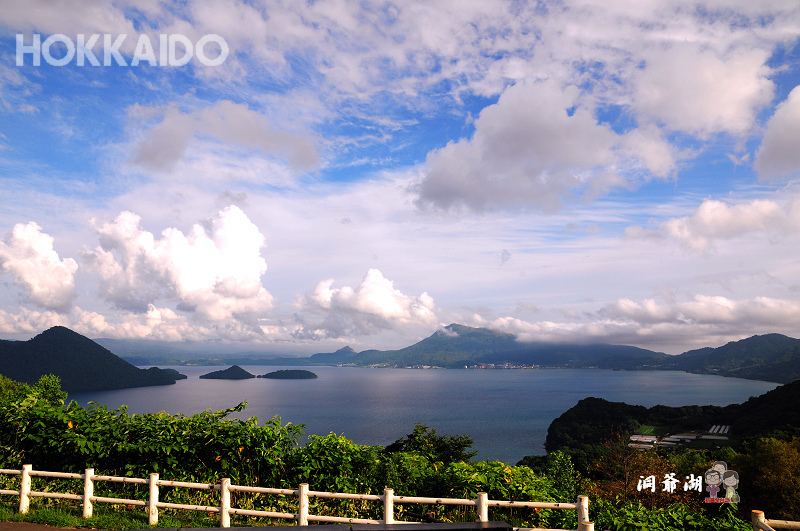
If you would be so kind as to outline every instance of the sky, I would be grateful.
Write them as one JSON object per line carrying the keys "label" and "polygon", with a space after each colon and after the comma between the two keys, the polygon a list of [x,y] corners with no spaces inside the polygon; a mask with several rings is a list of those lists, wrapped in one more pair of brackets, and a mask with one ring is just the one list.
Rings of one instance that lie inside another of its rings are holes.
{"label": "sky", "polygon": [[0,338],[25,340],[57,324],[91,337],[214,344],[284,354],[405,347],[453,322],[511,333],[521,341],[616,343],[675,353],[767,333],[800,336],[800,7],[798,0],[610,0],[516,1],[192,0],[4,0],[0,19]]}

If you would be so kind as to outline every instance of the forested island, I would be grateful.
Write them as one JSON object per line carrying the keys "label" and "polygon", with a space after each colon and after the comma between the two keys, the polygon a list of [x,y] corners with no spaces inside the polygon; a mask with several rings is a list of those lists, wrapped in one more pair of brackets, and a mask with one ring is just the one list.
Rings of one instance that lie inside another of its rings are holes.
{"label": "forested island", "polygon": [[234,365],[226,369],[217,371],[213,371],[199,376],[200,379],[215,379],[238,380],[254,378],[256,376],[237,365]]}
{"label": "forested island", "polygon": [[296,370],[288,369],[286,370],[280,370],[271,372],[263,375],[259,375],[258,378],[277,379],[314,379],[318,378],[318,375],[310,371],[304,370]]}

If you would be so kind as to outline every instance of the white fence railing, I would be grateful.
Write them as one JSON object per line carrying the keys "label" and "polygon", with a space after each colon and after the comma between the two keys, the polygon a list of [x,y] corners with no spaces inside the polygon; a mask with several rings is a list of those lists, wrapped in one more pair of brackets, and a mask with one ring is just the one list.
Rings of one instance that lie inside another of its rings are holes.
{"label": "white fence railing", "polygon": [[753,531],[775,531],[775,529],[787,529],[800,530],[800,522],[782,520],[766,519],[763,511],[757,510],[751,510],[751,519]]}
{"label": "white fence railing", "polygon": [[[369,524],[380,524],[407,523],[394,520],[394,504],[422,504],[476,506],[479,521],[487,523],[489,507],[574,510],[577,514],[578,531],[594,531],[594,525],[589,519],[587,496],[579,496],[575,503],[526,502],[489,500],[487,493],[479,492],[476,499],[435,498],[403,496],[396,496],[390,488],[385,489],[383,495],[322,492],[309,490],[308,484],[301,484],[298,489],[281,489],[232,485],[230,479],[224,478],[217,484],[209,484],[160,480],[158,473],[150,474],[149,479],[96,475],[93,469],[86,469],[84,474],[53,472],[33,470],[32,465],[24,465],[22,470],[0,469],[0,474],[11,475],[21,475],[19,490],[0,490],[0,495],[19,496],[19,513],[28,513],[31,497],[55,498],[79,501],[83,503],[83,518],[92,517],[93,503],[108,503],[147,507],[149,525],[155,525],[158,521],[158,510],[163,508],[189,510],[220,514],[220,527],[230,527],[230,515],[237,515],[296,520],[298,525],[307,525],[310,521],[334,523]],[[309,514],[309,501],[311,497],[318,498],[360,500],[382,502],[384,518],[380,520],[314,515]],[[235,508],[231,506],[231,492],[258,493],[272,495],[297,496],[299,500],[297,514]],[[159,501],[159,490],[161,486],[220,491],[220,502],[218,506],[205,506],[178,504]],[[101,481],[148,485],[149,491],[146,501],[140,500],[100,497],[94,495],[94,484]],[[67,479],[83,479],[83,494],[31,491],[31,477],[47,477]]]}

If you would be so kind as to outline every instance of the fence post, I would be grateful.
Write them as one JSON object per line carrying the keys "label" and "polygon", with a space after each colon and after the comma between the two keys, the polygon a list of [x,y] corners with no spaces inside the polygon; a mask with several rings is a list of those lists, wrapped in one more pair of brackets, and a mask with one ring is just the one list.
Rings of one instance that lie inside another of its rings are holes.
{"label": "fence post", "polygon": [[308,520],[309,504],[308,495],[309,485],[306,483],[301,483],[299,490],[299,506],[297,520],[298,518],[298,525],[304,526],[308,526]]}
{"label": "fence post", "polygon": [[758,524],[765,522],[765,516],[763,511],[757,510],[751,510],[751,519],[752,527],[753,531],[759,531],[763,528]]}
{"label": "fence post", "polygon": [[590,523],[588,504],[589,506],[589,497],[585,495],[579,495],[577,501],[577,513],[578,527],[579,531],[589,531],[589,529],[583,527],[584,523]]}
{"label": "fence post", "polygon": [[93,484],[92,477],[94,474],[94,468],[85,469],[84,481],[83,504],[83,518],[91,518],[93,511],[93,507],[91,499],[94,495],[93,490]]}
{"label": "fence post", "polygon": [[149,485],[148,506],[148,521],[149,525],[156,525],[158,522],[158,507],[159,489],[158,487],[159,473],[151,473],[149,478],[148,487]]}
{"label": "fence post", "polygon": [[32,470],[32,465],[23,465],[21,474],[20,495],[19,514],[25,514],[28,512],[30,503],[29,496],[31,489],[31,480],[30,473]]}
{"label": "fence post", "polygon": [[395,523],[394,517],[393,488],[384,488],[384,524],[391,524]]}
{"label": "fence post", "polygon": [[480,522],[489,522],[488,513],[488,494],[485,492],[478,492],[477,495],[477,500],[476,500],[478,512],[478,518]]}
{"label": "fence post", "polygon": [[578,530],[579,528],[579,531],[594,531],[594,523],[588,521],[584,521],[579,524]]}
{"label": "fence post", "polygon": [[231,497],[229,488],[232,481],[228,478],[223,478],[220,483],[221,493],[220,518],[220,527],[226,528],[230,528],[230,519]]}

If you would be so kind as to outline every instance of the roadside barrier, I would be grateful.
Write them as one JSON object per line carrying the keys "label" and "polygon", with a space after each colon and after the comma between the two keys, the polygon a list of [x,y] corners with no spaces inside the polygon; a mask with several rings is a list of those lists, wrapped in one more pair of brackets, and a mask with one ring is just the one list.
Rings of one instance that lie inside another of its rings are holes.
{"label": "roadside barrier", "polygon": [[751,510],[751,519],[753,531],[774,531],[777,529],[789,529],[800,530],[800,522],[782,520],[766,519],[763,511],[757,510]]}
{"label": "roadside barrier", "polygon": [[[298,489],[281,489],[232,485],[230,479],[224,478],[217,484],[210,484],[161,480],[158,473],[150,474],[149,479],[96,475],[94,469],[86,469],[84,474],[40,471],[32,469],[32,465],[24,465],[21,470],[0,469],[0,474],[21,476],[19,490],[0,490],[0,495],[19,496],[19,513],[28,513],[31,497],[55,498],[79,501],[83,503],[83,518],[92,517],[93,503],[108,503],[147,507],[149,525],[157,525],[159,509],[180,509],[220,514],[220,527],[230,527],[230,515],[236,515],[295,520],[298,525],[308,525],[310,521],[331,523],[374,524],[413,523],[396,521],[394,515],[394,504],[423,504],[473,506],[477,508],[479,522],[489,522],[488,507],[510,507],[517,508],[573,510],[577,513],[578,531],[594,531],[594,524],[589,521],[588,496],[579,496],[575,503],[528,502],[489,500],[486,492],[479,492],[476,499],[467,499],[396,496],[391,488],[385,489],[383,495],[327,492],[309,490],[309,484],[301,484]],[[363,500],[383,503],[384,520],[378,520],[315,515],[309,514],[309,498]],[[297,514],[235,508],[231,506],[231,495],[235,492],[290,496],[296,496],[299,501]],[[169,503],[159,501],[159,490],[161,486],[220,491],[220,502],[218,506],[204,506]],[[139,500],[94,496],[95,482],[102,481],[148,485],[148,500]],[[46,477],[66,479],[82,479],[84,483],[82,494],[31,491],[31,477]]]}

